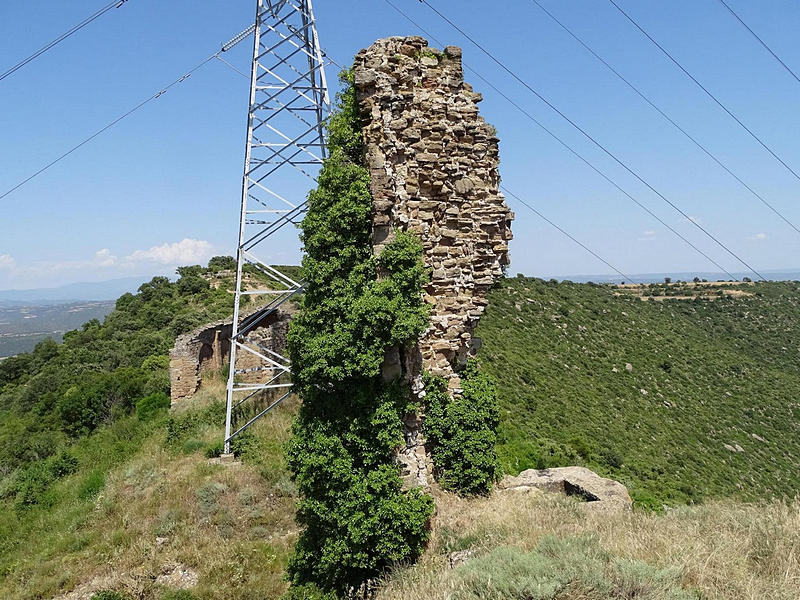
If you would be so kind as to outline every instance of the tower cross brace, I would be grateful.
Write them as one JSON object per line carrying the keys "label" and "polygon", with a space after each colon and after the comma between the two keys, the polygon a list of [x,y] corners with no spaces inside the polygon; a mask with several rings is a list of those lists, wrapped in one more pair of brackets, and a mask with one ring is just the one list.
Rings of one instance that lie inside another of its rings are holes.
{"label": "tower cross brace", "polygon": [[[330,111],[330,101],[325,74],[325,59],[319,43],[311,0],[256,0],[253,54],[251,66],[249,103],[239,226],[229,369],[226,391],[226,414],[224,452],[228,454],[233,439],[288,396],[291,388],[289,359],[262,344],[255,333],[280,307],[303,289],[303,283],[274,264],[275,259],[288,244],[279,233],[288,225],[297,225],[306,210],[306,199],[297,199],[297,190],[306,188],[314,178],[326,155],[324,122]],[[268,395],[268,405],[243,424],[235,424],[237,412],[249,403]],[[245,315],[241,308],[252,298],[256,307]]]}

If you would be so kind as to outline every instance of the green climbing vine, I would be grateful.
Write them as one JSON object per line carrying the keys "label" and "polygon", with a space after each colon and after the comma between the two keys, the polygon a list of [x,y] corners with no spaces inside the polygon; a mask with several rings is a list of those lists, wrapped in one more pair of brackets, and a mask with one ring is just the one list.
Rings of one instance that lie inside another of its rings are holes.
{"label": "green climbing vine", "polygon": [[425,374],[426,410],[424,430],[428,442],[432,447],[432,455],[436,471],[437,481],[445,488],[464,495],[487,494],[499,475],[498,460],[495,449],[499,419],[499,412],[495,385],[491,378],[480,371],[477,362],[470,361],[460,374],[463,394],[453,397],[448,393],[446,379]]}
{"label": "green climbing vine", "polygon": [[358,108],[351,73],[342,74],[344,89],[338,97],[338,109],[328,124],[329,154],[318,177],[318,187],[309,194],[308,211],[300,227],[304,248],[303,271],[307,283],[299,312],[292,322],[288,338],[294,386],[303,401],[288,449],[288,463],[301,495],[296,515],[302,530],[287,572],[296,592],[311,597],[310,588],[315,588],[322,594],[351,595],[393,564],[416,559],[428,538],[426,525],[433,511],[432,499],[417,490],[403,490],[395,452],[403,443],[403,417],[411,410],[409,389],[398,381],[385,382],[380,375],[386,347],[412,345],[427,325],[428,313],[421,294],[426,275],[420,242],[414,235],[399,233],[376,258],[371,247],[371,201],[368,171],[364,165]]}

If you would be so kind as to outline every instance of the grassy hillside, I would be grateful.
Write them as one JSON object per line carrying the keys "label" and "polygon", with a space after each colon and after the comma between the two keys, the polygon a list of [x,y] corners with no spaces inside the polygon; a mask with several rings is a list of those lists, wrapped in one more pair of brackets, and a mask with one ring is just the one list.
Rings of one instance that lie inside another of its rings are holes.
{"label": "grassy hillside", "polygon": [[288,436],[289,424],[296,407],[290,402],[263,418],[237,446],[243,463],[223,467],[206,458],[223,436],[224,382],[207,382],[189,410],[168,416],[165,411],[146,422],[135,416],[124,417],[84,438],[71,452],[76,460],[74,471],[53,483],[37,504],[21,509],[5,502],[0,515],[0,597],[11,600],[45,599],[84,600],[102,592],[117,591],[115,598],[157,600],[228,599],[259,600],[279,597],[287,588],[282,575],[295,539],[294,510],[295,492],[284,467],[282,447]]}
{"label": "grassy hillside", "polygon": [[[241,598],[277,597],[285,588],[282,575],[293,540],[293,488],[283,466],[282,443],[288,435],[289,413],[279,411],[237,442],[237,452],[249,462],[246,466],[227,469],[208,462],[206,454],[218,453],[224,420],[224,384],[206,381],[203,398],[192,403],[192,413],[167,415],[169,404],[168,352],[177,335],[231,314],[234,261],[229,257],[216,257],[206,266],[179,267],[176,282],[160,276],[141,286],[137,294],[124,294],[104,321],[92,320],[65,335],[62,345],[47,339],[32,351],[0,362],[0,598],[50,598],[69,591],[64,600],[84,599],[103,589],[124,589],[127,597],[175,600],[169,589],[192,586],[209,598],[227,598],[231,589]],[[248,282],[260,286],[275,283],[255,269],[247,268]]]}
{"label": "grassy hillside", "polygon": [[[85,439],[77,452],[79,468],[52,487],[47,503],[21,512],[6,509],[0,515],[0,598],[19,599],[89,600],[94,596],[116,600],[262,600],[282,597],[288,586],[283,574],[297,536],[294,514],[296,494],[285,467],[283,449],[297,405],[290,401],[267,415],[239,447],[242,464],[226,467],[207,460],[207,452],[220,440],[223,382],[208,381],[192,405],[180,413],[143,422],[132,416],[105,427]],[[586,511],[575,498],[508,492],[466,500],[439,492],[429,548],[418,565],[394,569],[381,584],[376,600],[480,599],[605,600],[610,597],[649,600],[739,600],[743,598],[795,599],[800,580],[800,514],[797,507],[775,502],[748,505],[725,501],[677,509],[664,514]],[[467,551],[467,562],[451,569],[450,554]]]}
{"label": "grassy hillside", "polygon": [[725,293],[705,291],[696,299],[683,299],[697,294],[691,284],[651,286],[639,290],[518,278],[506,280],[491,293],[490,304],[476,334],[484,340],[480,358],[499,383],[503,417],[500,451],[505,471],[515,473],[526,468],[582,464],[626,483],[639,503],[655,507],[729,495],[749,500],[773,497],[793,497],[800,492],[800,336],[800,283],[727,284]]}
{"label": "grassy hillside", "polygon": [[[491,497],[465,500],[448,495],[437,497],[437,512],[429,551],[418,565],[392,573],[377,594],[378,600],[797,600],[800,587],[800,508],[776,502],[751,505],[720,501],[672,510],[662,515],[638,511],[631,513],[586,510],[575,499],[541,494],[502,493]],[[452,553],[458,553],[466,561],[452,569]]]}
{"label": "grassy hillside", "polygon": [[[505,470],[581,463],[625,482],[641,505],[653,507],[703,500],[701,506],[672,509],[663,514],[588,514],[571,499],[502,494],[465,501],[440,493],[430,546],[419,565],[389,573],[378,598],[520,598],[599,599],[607,589],[650,600],[769,598],[792,600],[800,584],[800,547],[797,506],[775,499],[798,494],[800,368],[796,332],[800,311],[800,284],[780,283],[704,287],[689,285],[617,288],[513,278],[495,289],[480,328],[482,365],[498,380],[503,412],[500,452]],[[83,600],[110,589],[126,600],[262,599],[279,597],[288,588],[284,572],[298,534],[293,518],[297,494],[285,465],[284,446],[297,405],[289,402],[272,412],[236,444],[242,463],[228,468],[210,461],[222,436],[224,383],[206,379],[197,399],[181,411],[168,414],[164,402],[165,354],[176,334],[230,310],[230,273],[191,267],[174,284],[158,278],[122,299],[103,324],[94,322],[66,336],[64,345],[46,344],[0,365],[0,598]],[[454,570],[447,565],[450,552],[472,550],[474,558]]]}

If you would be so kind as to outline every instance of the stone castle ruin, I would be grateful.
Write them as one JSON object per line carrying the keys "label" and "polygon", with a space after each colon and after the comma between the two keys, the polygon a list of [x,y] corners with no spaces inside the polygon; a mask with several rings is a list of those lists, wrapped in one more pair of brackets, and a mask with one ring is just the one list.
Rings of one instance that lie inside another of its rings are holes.
{"label": "stone castle ruin", "polygon": [[[420,237],[431,276],[424,300],[432,306],[430,324],[414,349],[388,348],[382,370],[385,378],[404,377],[418,396],[424,396],[422,377],[424,371],[446,378],[451,395],[462,393],[457,370],[478,347],[472,335],[488,302],[488,290],[502,276],[507,265],[512,215],[500,190],[498,138],[494,129],[479,115],[478,104],[482,99],[463,78],[460,47],[448,46],[442,51],[430,47],[422,37],[395,37],[379,40],[356,56],[354,67],[355,86],[362,114],[367,166],[371,176],[373,248],[377,255],[399,230],[412,232]],[[180,337],[171,354],[173,403],[194,394],[204,369],[224,366],[229,350],[230,322],[212,324]],[[405,425],[406,447],[399,452],[408,485],[427,485],[432,479],[432,465],[421,431],[421,415],[409,415]],[[265,341],[275,352],[283,353],[290,314],[284,313],[263,325]]]}
{"label": "stone castle ruin", "polygon": [[[431,269],[431,279],[426,288],[426,300],[432,307],[430,325],[413,350],[402,352],[397,347],[388,350],[384,363],[384,376],[390,378],[402,373],[411,383],[414,391],[422,395],[422,371],[447,378],[451,395],[462,392],[456,370],[478,348],[473,333],[488,302],[488,290],[501,277],[508,262],[508,244],[513,216],[500,192],[498,139],[494,128],[479,116],[478,104],[483,98],[464,82],[460,48],[450,45],[442,51],[429,47],[422,37],[394,37],[377,41],[356,56],[354,68],[355,85],[364,121],[363,131],[373,199],[373,242],[376,255],[398,230],[415,232],[422,240],[426,265]],[[430,479],[432,466],[421,433],[421,416],[412,414],[405,423],[406,447],[401,453],[407,481],[425,486]]]}
{"label": "stone castle ruin", "polygon": [[[199,389],[204,375],[221,371],[228,365],[230,352],[230,340],[232,328],[232,318],[204,325],[178,337],[170,353],[170,389],[172,405],[190,399]],[[290,307],[276,310],[262,317],[257,309],[243,318],[260,318],[260,322],[249,336],[257,342],[275,353],[281,354],[285,353],[286,341],[291,316],[294,311]],[[271,371],[256,370],[261,364],[258,358],[243,351],[237,360],[237,368],[247,371],[239,376],[242,381],[263,383],[273,375]]]}

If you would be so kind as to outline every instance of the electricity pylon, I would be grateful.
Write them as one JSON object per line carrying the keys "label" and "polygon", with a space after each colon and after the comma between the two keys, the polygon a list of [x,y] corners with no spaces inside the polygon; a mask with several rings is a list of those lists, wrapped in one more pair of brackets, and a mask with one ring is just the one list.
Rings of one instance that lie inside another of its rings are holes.
{"label": "electricity pylon", "polygon": [[[288,243],[274,235],[287,225],[297,225],[307,209],[305,197],[296,198],[297,190],[309,188],[325,156],[324,121],[330,109],[323,53],[319,44],[311,0],[256,0],[253,54],[237,255],[234,308],[230,349],[230,367],[227,384],[224,452],[230,453],[230,441],[289,395],[290,360],[263,345],[254,333],[279,307],[302,289],[302,283],[270,263]],[[258,397],[269,390],[274,394],[269,405],[247,422],[233,429],[234,411],[250,399]],[[255,299],[269,298],[269,303],[243,317],[242,301],[246,296]],[[272,280],[268,287],[258,283],[260,275]]]}

